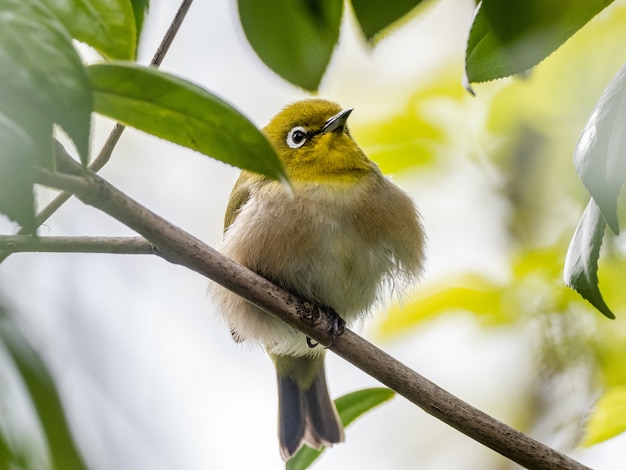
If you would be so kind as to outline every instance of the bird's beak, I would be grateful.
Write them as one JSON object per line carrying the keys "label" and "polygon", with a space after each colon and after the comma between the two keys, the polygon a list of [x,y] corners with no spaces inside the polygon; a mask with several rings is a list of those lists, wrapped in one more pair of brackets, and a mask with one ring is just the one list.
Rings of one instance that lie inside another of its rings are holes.
{"label": "bird's beak", "polygon": [[323,134],[337,130],[337,129],[342,130],[345,128],[346,122],[350,114],[353,110],[353,108],[349,108],[341,111],[335,115],[328,119],[320,131],[320,134]]}

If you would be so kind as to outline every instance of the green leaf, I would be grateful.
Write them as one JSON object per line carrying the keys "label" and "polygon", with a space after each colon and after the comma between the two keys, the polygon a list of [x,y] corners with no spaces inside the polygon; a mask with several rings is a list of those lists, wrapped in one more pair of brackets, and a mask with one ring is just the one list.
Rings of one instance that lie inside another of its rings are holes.
{"label": "green leaf", "polygon": [[361,390],[347,394],[335,400],[336,406],[341,419],[344,426],[347,426],[363,414],[368,411],[393,398],[396,394],[393,390],[383,387],[375,387]]}
{"label": "green leaf", "polygon": [[13,462],[14,458],[13,453],[8,443],[5,439],[0,428],[0,468],[5,468],[10,469]]}
{"label": "green leaf", "polygon": [[[395,392],[387,388],[380,387],[361,390],[347,394],[335,400],[336,407],[343,424],[345,428],[364,413],[389,400],[395,396]],[[320,456],[324,449],[319,451],[311,448],[305,445],[286,463],[286,470],[303,470],[307,468]]]}
{"label": "green leaf", "polygon": [[605,392],[596,405],[595,409],[588,424],[583,442],[583,446],[590,446],[602,442],[618,435],[626,430],[626,385],[610,387]]}
{"label": "green leaf", "polygon": [[46,12],[45,8],[31,2],[22,2],[14,0],[6,0],[0,12],[0,105],[0,111],[24,129],[38,146],[38,161],[47,166],[52,166],[51,130],[53,123],[59,124],[73,141],[83,162],[88,159],[91,106],[91,91],[89,81],[80,59],[72,45],[71,39],[57,19]]}
{"label": "green leaf", "polygon": [[351,131],[356,140],[368,156],[377,163],[384,174],[396,174],[405,170],[435,163],[441,152],[442,146],[450,145],[450,138],[442,121],[436,118],[432,110],[444,102],[456,106],[462,106],[462,101],[468,99],[465,92],[458,85],[458,75],[454,73],[440,73],[435,81],[421,85],[420,89],[404,100],[398,108],[387,114],[378,115],[374,113],[366,123],[351,126]]}
{"label": "green leaf", "polygon": [[201,87],[155,69],[131,64],[116,63],[92,65],[88,68],[93,85],[95,105],[94,110],[133,127],[200,152],[232,165],[278,179],[287,179],[277,154],[265,136],[246,118],[228,104]]}
{"label": "green leaf", "polygon": [[511,315],[517,313],[513,305],[505,305],[506,286],[495,282],[483,276],[472,273],[466,273],[454,279],[447,278],[444,282],[432,284],[423,288],[410,302],[392,305],[380,326],[380,331],[382,335],[390,336],[404,333],[408,330],[431,320],[439,315],[451,312],[460,311],[472,312],[481,318],[501,323],[510,319]]}
{"label": "green leaf", "polygon": [[139,39],[143,26],[144,18],[149,8],[149,0],[131,0],[132,5],[135,19],[136,23],[137,39]]}
{"label": "green leaf", "polygon": [[112,59],[132,60],[136,57],[137,29],[133,7],[129,0],[39,0],[49,8],[74,38],[93,47],[105,57]]}
{"label": "green leaf", "polygon": [[25,469],[34,468],[33,459],[29,459],[29,455],[28,451],[20,449],[14,449],[13,444],[10,440],[5,438],[4,434],[6,430],[0,428],[0,468],[5,469]]}
{"label": "green leaf", "polygon": [[238,0],[238,8],[241,25],[250,44],[261,60],[271,69],[283,78],[307,90],[314,91],[318,88],[339,37],[339,33],[343,3],[343,0]]}
{"label": "green leaf", "polygon": [[577,292],[603,314],[609,318],[614,319],[614,315],[606,304],[599,289],[597,272],[598,268],[598,261],[605,225],[605,221],[596,203],[591,198],[580,220],[569,246],[565,262],[564,273],[564,280],[566,284]]}
{"label": "green leaf", "polygon": [[363,32],[368,41],[373,42],[374,38],[384,29],[407,14],[424,0],[398,0],[390,2],[382,2],[379,0],[352,0],[353,10]]}
{"label": "green leaf", "polygon": [[60,469],[72,469],[79,470],[87,468],[74,443],[59,396],[50,373],[41,357],[29,344],[18,329],[13,326],[8,320],[4,319],[0,321],[0,339],[4,344],[19,373],[30,396],[49,446],[53,468]]}
{"label": "green leaf", "polygon": [[483,0],[477,8],[467,43],[466,58],[466,78],[469,83],[482,82],[525,72],[549,55],[597,14],[609,5],[614,0],[570,0],[566,2],[559,0],[527,0],[523,2],[495,0]]}
{"label": "green leaf", "polygon": [[589,119],[581,135],[574,154],[574,164],[579,175],[587,189],[598,205],[608,225],[615,234],[619,234],[619,227],[617,213],[617,200],[620,190],[626,179],[626,64],[620,70],[605,89]]}
{"label": "green leaf", "polygon": [[2,145],[2,152],[0,152],[0,212],[12,219],[30,232],[35,231],[35,218],[33,188],[34,181],[33,166],[37,153],[37,146],[25,130],[0,112],[0,141]]}

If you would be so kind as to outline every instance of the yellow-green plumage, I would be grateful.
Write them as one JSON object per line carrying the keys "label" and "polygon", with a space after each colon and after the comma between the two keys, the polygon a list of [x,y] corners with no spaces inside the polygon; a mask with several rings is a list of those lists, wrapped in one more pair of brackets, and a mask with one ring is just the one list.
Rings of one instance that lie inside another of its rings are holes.
{"label": "yellow-green plumage", "polygon": [[[334,309],[349,325],[363,316],[380,297],[385,287],[405,284],[420,275],[423,265],[424,235],[419,216],[411,199],[380,172],[376,164],[367,158],[350,135],[344,123],[350,111],[342,111],[338,105],[322,99],[311,99],[292,104],[279,113],[263,130],[277,150],[292,184],[292,195],[278,182],[244,171],[233,189],[225,217],[224,253],[284,288],[317,304]],[[343,432],[327,393],[323,369],[323,348],[309,348],[304,335],[224,289],[214,286],[213,295],[236,340],[257,342],[268,351],[276,364],[279,380],[281,453],[288,459],[304,441],[314,447],[343,441]]]}

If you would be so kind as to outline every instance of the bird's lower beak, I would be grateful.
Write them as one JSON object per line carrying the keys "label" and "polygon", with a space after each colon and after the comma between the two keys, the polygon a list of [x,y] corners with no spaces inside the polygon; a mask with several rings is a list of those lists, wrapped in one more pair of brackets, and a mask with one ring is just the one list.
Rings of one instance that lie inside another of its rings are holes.
{"label": "bird's lower beak", "polygon": [[344,130],[348,118],[353,109],[354,108],[350,108],[341,111],[335,115],[328,119],[320,131],[321,134],[323,134],[337,130]]}

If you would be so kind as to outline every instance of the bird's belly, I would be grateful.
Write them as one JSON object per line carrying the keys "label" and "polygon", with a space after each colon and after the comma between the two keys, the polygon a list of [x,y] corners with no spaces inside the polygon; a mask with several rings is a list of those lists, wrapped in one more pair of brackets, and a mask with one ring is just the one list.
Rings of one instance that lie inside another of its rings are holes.
{"label": "bird's belly", "polygon": [[[285,207],[283,198],[280,204],[269,201],[251,201],[243,208],[226,234],[223,253],[290,291],[319,305],[331,307],[350,324],[368,310],[378,297],[381,280],[392,268],[392,261],[384,250],[363,235],[363,231],[352,222],[349,209],[343,210],[341,204],[335,203],[332,208],[319,206],[319,201],[299,200]],[[275,353],[311,354],[302,334],[224,289],[217,300],[236,338],[256,340]]]}
{"label": "bird's belly", "polygon": [[284,198],[267,200],[247,205],[237,219],[242,224],[234,229],[248,232],[228,234],[239,240],[236,244],[242,249],[235,255],[235,259],[285,288],[314,302],[334,309],[347,321],[368,309],[376,298],[381,278],[392,269],[393,262],[382,248],[382,240],[372,239],[368,232],[358,225],[354,216],[350,196],[354,197],[353,192],[346,195],[315,194],[307,198],[302,197],[286,205]]}
{"label": "bird's belly", "polygon": [[311,244],[311,249],[299,252],[297,246],[293,246],[293,252],[297,254],[280,269],[285,274],[279,279],[281,284],[312,301],[325,306],[331,307],[348,322],[366,311],[376,299],[379,283],[387,267],[383,259],[377,256],[376,248],[369,245],[354,228],[337,223],[332,230],[329,226],[312,229],[310,236],[315,238],[315,242]]}

